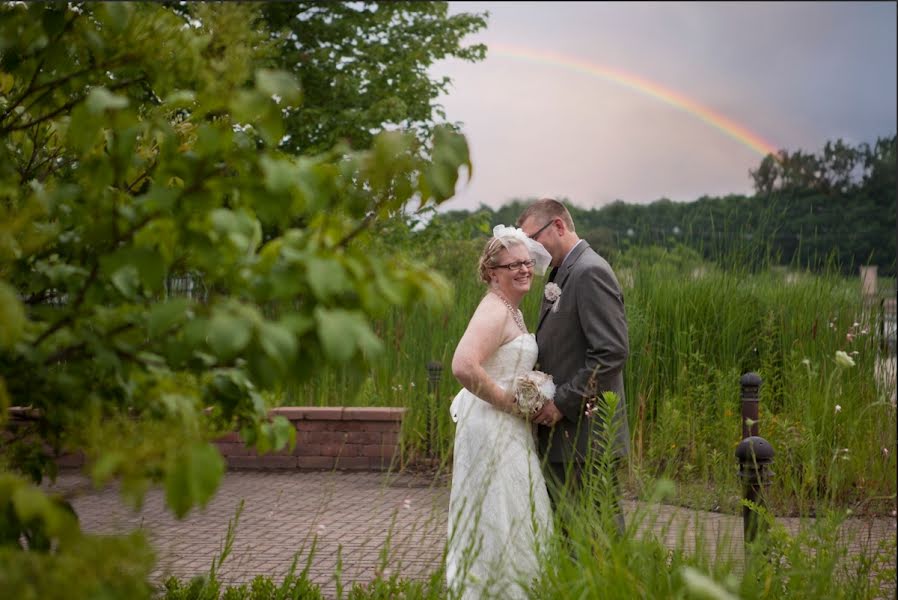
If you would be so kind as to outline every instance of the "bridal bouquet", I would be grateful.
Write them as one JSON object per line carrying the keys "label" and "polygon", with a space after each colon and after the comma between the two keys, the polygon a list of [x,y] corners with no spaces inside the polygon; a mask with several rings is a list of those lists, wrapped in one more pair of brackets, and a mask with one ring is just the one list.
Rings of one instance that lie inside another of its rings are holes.
{"label": "bridal bouquet", "polygon": [[513,384],[513,394],[515,398],[518,412],[525,417],[530,417],[541,409],[547,400],[553,400],[556,388],[552,376],[540,371],[532,371],[516,377]]}

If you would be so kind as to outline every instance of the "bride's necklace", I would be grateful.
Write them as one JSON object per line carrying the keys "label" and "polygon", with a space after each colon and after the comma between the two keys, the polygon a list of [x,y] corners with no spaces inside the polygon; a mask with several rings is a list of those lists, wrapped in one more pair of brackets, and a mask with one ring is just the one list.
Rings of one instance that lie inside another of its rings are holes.
{"label": "bride's necklace", "polygon": [[502,294],[495,290],[491,290],[505,305],[513,317],[514,321],[521,331],[526,334],[527,330],[521,313],[510,304]]}

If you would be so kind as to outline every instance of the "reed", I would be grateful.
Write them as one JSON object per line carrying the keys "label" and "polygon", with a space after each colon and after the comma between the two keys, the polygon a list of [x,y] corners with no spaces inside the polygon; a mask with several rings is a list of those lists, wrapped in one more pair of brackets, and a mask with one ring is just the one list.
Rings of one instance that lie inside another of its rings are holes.
{"label": "reed", "polygon": [[[720,267],[682,249],[634,248],[611,259],[624,293],[629,325],[630,355],[624,375],[633,444],[628,483],[637,494],[661,476],[680,483],[680,501],[735,510],[739,499],[734,450],[741,437],[739,376],[752,370],[762,377],[759,431],[776,449],[775,475],[770,494],[771,505],[779,514],[811,513],[825,506],[880,510],[894,507],[896,486],[896,410],[890,399],[893,390],[878,384],[873,372],[884,355],[875,333],[874,312],[864,305],[857,281],[840,276],[835,268],[818,274],[766,265],[755,255],[751,271],[734,258]],[[453,351],[486,287],[476,280],[475,265],[484,240],[441,242],[439,256],[420,256],[453,283],[453,301],[447,311],[432,312],[421,306],[405,313],[395,312],[374,324],[387,349],[362,372],[337,367],[323,372],[307,385],[286,390],[282,404],[317,405],[406,406],[409,410],[403,433],[404,448],[411,455],[428,455],[449,463],[454,430],[447,409],[459,386],[449,371]],[[543,285],[537,280],[521,306],[529,329],[535,329]],[[439,360],[444,371],[434,394],[429,391],[426,365]],[[845,352],[856,364],[846,368],[836,363],[836,351]]]}

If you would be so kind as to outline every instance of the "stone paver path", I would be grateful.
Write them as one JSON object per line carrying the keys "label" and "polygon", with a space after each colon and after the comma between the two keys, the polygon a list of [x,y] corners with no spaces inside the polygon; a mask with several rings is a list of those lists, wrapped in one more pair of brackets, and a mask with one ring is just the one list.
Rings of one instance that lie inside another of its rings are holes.
{"label": "stone paver path", "polygon": [[[207,572],[221,548],[229,521],[234,517],[240,502],[245,502],[232,552],[218,574],[223,583],[246,583],[258,574],[272,576],[277,581],[286,572],[296,552],[300,553],[300,570],[316,535],[318,540],[309,576],[329,598],[336,595],[334,576],[338,555],[342,563],[342,582],[347,591],[352,582],[368,583],[383,565],[408,577],[425,577],[440,563],[446,538],[447,486],[421,477],[364,472],[316,472],[228,471],[217,494],[205,509],[195,510],[179,522],[165,508],[162,490],[151,490],[140,513],[132,511],[121,502],[116,489],[90,490],[84,477],[72,472],[63,472],[52,490],[75,492],[73,503],[85,530],[96,533],[118,533],[145,527],[159,557],[154,576],[160,580],[170,573],[184,579]],[[688,548],[694,548],[696,531],[704,528],[704,540],[714,542],[707,550],[739,558],[743,554],[742,522],[741,517],[631,501],[623,502],[628,519],[639,512],[645,515],[638,528],[643,535],[651,529],[672,548],[683,538]],[[895,540],[896,518],[851,519],[840,534],[854,550],[876,546],[883,540]],[[798,530],[800,519],[778,518],[792,533]]]}

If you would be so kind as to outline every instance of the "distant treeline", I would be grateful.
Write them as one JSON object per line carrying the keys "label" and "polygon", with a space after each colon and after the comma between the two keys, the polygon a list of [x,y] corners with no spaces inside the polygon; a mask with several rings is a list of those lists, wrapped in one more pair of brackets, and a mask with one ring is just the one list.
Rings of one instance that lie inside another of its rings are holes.
{"label": "distant treeline", "polygon": [[[764,157],[758,168],[749,171],[756,192],[751,196],[702,197],[686,204],[662,199],[647,205],[628,204],[620,200],[600,208],[583,209],[563,198],[575,220],[579,234],[609,257],[633,245],[687,246],[696,249],[708,260],[736,260],[765,265],[773,263],[813,269],[836,268],[845,273],[857,273],[860,265],[877,265],[881,275],[895,275],[896,260],[896,136],[869,143],[853,147],[841,141],[826,144],[820,154],[781,151]],[[483,212],[492,224],[514,222],[521,211],[532,199],[515,199],[495,210],[482,204],[476,213]],[[457,222],[472,215],[467,211],[454,211],[440,216],[440,220]]]}

